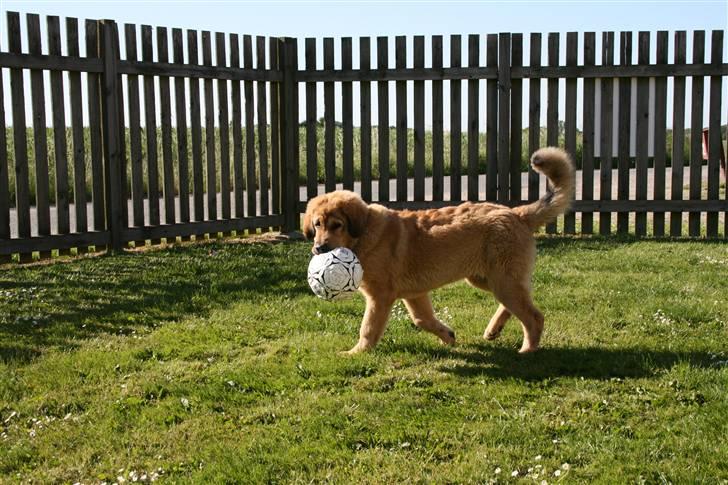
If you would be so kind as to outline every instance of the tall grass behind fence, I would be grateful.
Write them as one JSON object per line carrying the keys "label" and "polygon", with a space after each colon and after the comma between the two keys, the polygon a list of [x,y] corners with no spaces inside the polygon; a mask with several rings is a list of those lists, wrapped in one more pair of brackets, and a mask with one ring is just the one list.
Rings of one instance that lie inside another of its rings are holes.
{"label": "tall grass behind fence", "polygon": [[[0,82],[0,204],[0,255],[42,253],[57,249],[113,246],[119,250],[128,243],[270,228],[297,229],[306,199],[332,188],[356,188],[364,198],[396,207],[419,208],[486,200],[513,206],[538,197],[547,189],[543,180],[527,166],[529,155],[541,145],[560,145],[572,154],[579,169],[577,198],[571,210],[546,232],[690,236],[725,237],[727,204],[720,169],[724,146],[722,86],[728,70],[723,51],[723,31],[692,32],[692,52],[687,52],[687,32],[555,33],[469,35],[323,39],[272,38],[73,19],[45,18],[46,43],[41,42],[40,16],[8,13],[7,47],[0,52],[0,76],[10,83]],[[703,138],[703,119],[710,120]]]}

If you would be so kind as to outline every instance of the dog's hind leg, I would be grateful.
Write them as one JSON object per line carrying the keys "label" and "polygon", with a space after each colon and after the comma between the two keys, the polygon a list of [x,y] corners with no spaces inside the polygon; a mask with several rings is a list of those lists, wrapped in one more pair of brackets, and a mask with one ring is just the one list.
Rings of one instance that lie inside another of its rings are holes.
{"label": "dog's hind leg", "polygon": [[366,351],[372,349],[379,341],[386,327],[390,312],[395,299],[389,297],[385,298],[379,297],[377,299],[367,296],[366,309],[360,329],[360,337],[358,343],[345,354],[354,354]]}
{"label": "dog's hind leg", "polygon": [[[490,321],[482,337],[487,340],[493,340],[500,336],[504,326],[511,315],[511,312],[501,303]],[[472,276],[467,278],[467,282],[472,286],[487,291],[491,291],[486,278],[477,276]]]}
{"label": "dog's hind leg", "polygon": [[451,345],[455,343],[455,334],[452,329],[438,320],[435,316],[429,294],[426,294],[419,297],[404,299],[404,303],[408,310],[413,323],[419,327],[439,337],[443,343]]}
{"label": "dog's hind leg", "polygon": [[524,334],[522,346],[519,352],[524,353],[537,351],[544,326],[544,319],[543,315],[534,305],[532,301],[528,285],[522,283],[508,278],[499,279],[497,284],[493,289],[495,296],[507,310],[521,320]]}

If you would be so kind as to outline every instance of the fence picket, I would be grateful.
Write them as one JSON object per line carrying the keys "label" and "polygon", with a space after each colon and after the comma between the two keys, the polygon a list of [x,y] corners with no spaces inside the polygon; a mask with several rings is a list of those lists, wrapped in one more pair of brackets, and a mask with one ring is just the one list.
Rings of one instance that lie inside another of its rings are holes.
{"label": "fence picket", "polygon": [[503,32],[499,37],[498,82],[498,143],[497,147],[498,169],[498,202],[503,203],[508,200],[510,191],[510,116],[511,74],[510,70],[511,62],[511,35]]}
{"label": "fence picket", "polygon": [[[220,78],[217,82],[217,101],[220,165],[221,219],[229,219],[231,215],[230,159],[230,131],[228,97],[228,81]],[[217,32],[215,36],[216,66],[224,69],[227,65],[227,56],[226,49],[225,34]]]}
{"label": "fence picket", "polygon": [[[636,145],[636,185],[635,189],[636,200],[647,200],[647,184],[648,144],[643,142],[648,139],[649,117],[649,78],[639,78],[637,82],[636,123],[636,140],[641,140]],[[649,64],[650,37],[648,32],[639,32],[638,39],[638,64]],[[638,212],[635,216],[635,233],[638,237],[646,235],[647,217],[647,212]]]}
{"label": "fence picket", "polygon": [[[139,83],[137,75],[127,75],[128,108],[131,175],[131,189],[132,203],[133,225],[142,228],[145,224],[144,220],[143,187],[143,156],[141,142]],[[125,45],[127,61],[136,62],[138,58],[137,53],[136,25],[132,24],[125,24]]]}
{"label": "fence picket", "polygon": [[[511,84],[510,132],[511,136],[510,153],[510,201],[522,201],[521,169],[522,157],[523,129],[522,122],[523,96],[522,79],[512,79]],[[511,35],[511,57],[510,62],[512,67],[521,67],[523,63],[523,36],[519,33]]]}
{"label": "fence picket", "polygon": [[[600,151],[600,201],[612,200],[613,174],[613,118],[614,80],[610,78],[601,79],[601,116]],[[614,32],[605,32],[602,37],[602,65],[612,66],[614,62],[614,45],[615,37]],[[612,231],[612,218],[610,212],[601,212],[599,215],[600,235],[609,235]]]}
{"label": "fence picket", "polygon": [[[530,157],[541,145],[540,139],[541,135],[540,121],[541,113],[541,78],[531,78],[529,81],[529,125],[528,156]],[[532,69],[540,67],[541,63],[541,33],[532,33],[530,36],[530,60],[529,65]],[[536,201],[539,197],[539,173],[533,170],[529,162],[528,175],[528,201]]]}
{"label": "fence picket", "polygon": [[[389,201],[390,154],[389,143],[390,145],[389,120],[389,88],[388,81],[379,81],[377,84],[378,106],[378,159],[379,173],[378,196],[379,201]],[[383,72],[388,68],[388,37],[377,37],[377,65],[378,71]]]}
{"label": "fence picket", "polygon": [[[462,163],[462,134],[461,130],[462,80],[449,80],[450,88],[450,201],[458,202],[462,200],[461,169]],[[451,35],[450,40],[450,68],[459,68],[461,65],[461,47],[462,39],[460,35]]]}
{"label": "fence picket", "polygon": [[[655,81],[655,99],[654,124],[655,128],[654,137],[654,181],[653,200],[665,200],[666,139],[667,121],[666,117],[667,89],[667,77],[657,77]],[[658,31],[656,39],[656,64],[667,64],[668,48],[668,37],[666,31]],[[653,218],[653,236],[662,238],[665,234],[665,212],[655,212]]]}
{"label": "fence picket", "polygon": [[[497,153],[498,141],[498,83],[497,79],[488,79],[486,85],[486,200],[491,201],[497,200],[498,196],[498,157]],[[488,34],[486,48],[487,53],[486,58],[486,62],[487,66],[497,70],[498,66],[498,34]],[[469,142],[469,153],[471,151]],[[472,200],[468,193],[469,200]]]}
{"label": "fence picket", "polygon": [[[244,180],[243,157],[242,118],[242,108],[241,85],[239,80],[233,80],[231,84],[232,126],[233,154],[233,182],[234,218],[240,218],[244,217]],[[230,34],[229,39],[230,63],[231,68],[240,68],[240,57],[239,36],[236,34]],[[275,128],[278,124],[272,119],[271,123]],[[271,44],[277,46],[273,38]],[[273,133],[278,133],[277,129],[273,128]],[[274,148],[278,149],[277,144],[273,144]]]}
{"label": "fence picket", "polygon": [[[565,119],[564,121],[565,131],[564,147],[571,156],[576,163],[577,129],[576,123],[577,117],[577,82],[576,78],[567,78],[565,90]],[[566,39],[566,66],[575,66],[578,62],[578,34],[575,32],[568,32]],[[576,220],[574,211],[570,210],[564,214],[564,234],[576,234]],[[582,177],[587,171],[582,169]],[[587,182],[592,183],[589,179]]]}
{"label": "fence picket", "polygon": [[[10,230],[10,202],[7,143],[6,136],[0,136],[0,240],[9,240],[11,235]],[[4,76],[0,68],[0,129],[2,133],[6,133],[4,87]],[[5,255],[0,255],[0,261],[4,261],[10,259]]]}
{"label": "fence picket", "polygon": [[[558,118],[559,78],[550,78],[547,82],[547,145],[552,146],[559,146]],[[549,33],[548,40],[548,62],[549,66],[558,66],[559,62],[559,33]],[[546,233],[553,234],[557,232],[556,221],[546,225]],[[547,191],[550,183],[547,180]]]}
{"label": "fence picket", "polygon": [[[343,178],[343,188],[347,190],[353,190],[354,186],[353,134],[353,87],[351,81],[346,81],[342,83],[341,91],[342,113],[342,156]],[[345,37],[341,39],[341,68],[345,70],[352,70],[352,41],[351,37]]]}
{"label": "fence picket", "polygon": [[[690,134],[690,151],[689,200],[700,200],[702,189],[702,132],[704,92],[704,76],[692,76],[692,82]],[[692,63],[703,63],[705,59],[705,31],[697,30],[693,32],[693,46]],[[701,212],[690,212],[688,222],[689,236],[696,237],[700,235],[701,227]]]}
{"label": "fence picket", "polygon": [[[594,172],[595,126],[595,79],[583,79],[583,115],[582,119],[583,127],[582,152],[582,200],[594,200]],[[584,65],[591,66],[595,65],[596,45],[596,36],[594,32],[585,32],[584,37]],[[594,233],[593,220],[593,212],[581,212],[581,233],[590,235]]]}
{"label": "fence picket", "polygon": [[[269,184],[270,186],[269,174],[267,115],[266,83],[262,81],[257,81],[257,107],[258,131],[259,182],[260,215],[269,215]],[[257,69],[265,70],[266,60],[265,37],[261,36],[256,36],[257,48]]]}
{"label": "fence picket", "polygon": [[[444,200],[444,133],[443,110],[443,80],[436,80],[432,82],[432,200],[439,201]],[[443,65],[443,36],[436,35],[432,37],[431,51],[432,67],[435,69],[442,69]]]}
{"label": "fence picket", "polygon": [[[414,201],[422,201],[425,199],[425,90],[425,81],[414,81],[414,192]],[[424,36],[415,36],[413,48],[413,64],[415,68],[424,68],[425,58]]]}
{"label": "fence picket", "polygon": [[[619,83],[619,107],[618,134],[618,167],[617,196],[618,200],[629,200],[630,182],[630,162],[631,114],[632,82],[631,78],[620,78]],[[632,32],[620,32],[620,62],[622,66],[632,65]],[[619,212],[617,216],[617,233],[626,235],[629,231],[629,212]]]}
{"label": "fence picket", "polygon": [[[707,199],[712,200],[718,200],[720,196],[719,192],[720,180],[720,161],[723,148],[721,140],[721,108],[722,76],[711,76],[710,81],[708,149],[708,162]],[[711,40],[711,63],[717,65],[722,62],[723,54],[723,30],[713,30]],[[708,237],[718,237],[718,212],[708,212],[706,229]]]}
{"label": "fence picket", "polygon": [[[201,221],[205,220],[204,208],[204,190],[202,152],[201,110],[200,93],[200,80],[195,78],[189,78],[190,98],[190,128],[192,155],[193,199],[193,217],[195,221]],[[199,65],[199,56],[197,31],[193,30],[187,30],[188,62],[191,66]]]}
{"label": "fence picket", "polygon": [[[396,201],[406,201],[408,196],[407,177],[408,179],[408,139],[407,116],[407,81],[401,80],[396,82]],[[397,36],[395,39],[395,63],[397,68],[402,69],[406,67],[406,36]]]}
{"label": "fence picket", "polygon": [[[87,101],[89,125],[89,133],[91,165],[93,220],[93,231],[101,231],[106,227],[103,176],[100,102],[100,74],[88,72],[87,77]],[[85,24],[86,52],[88,57],[93,59],[99,57],[98,28],[98,22],[91,20],[86,20]],[[104,248],[96,247],[97,251]]]}
{"label": "fence picket", "polygon": [[[360,84],[360,143],[361,195],[364,200],[370,202],[372,199],[372,167],[371,124],[371,83],[363,80]],[[370,41],[370,37],[362,37],[359,39],[360,53],[360,70],[367,73],[370,69],[371,56]]]}
{"label": "fence picket", "polygon": [[[325,191],[328,192],[335,190],[336,186],[336,163],[335,134],[336,130],[335,121],[335,89],[334,82],[329,81],[324,84],[324,161]],[[324,66],[325,70],[334,70],[334,38],[325,38],[323,46]]]}
{"label": "fence picket", "polygon": [[[51,71],[50,80],[53,127],[53,133],[55,160],[57,229],[58,234],[70,234],[68,167],[68,159],[66,139],[65,110],[63,73],[59,71]],[[61,55],[61,37],[59,16],[47,16],[47,31],[49,55]]]}
{"label": "fence picket", "polygon": [[[45,91],[45,87],[43,71],[34,69],[30,72],[32,108],[34,153],[35,157],[36,195],[36,211],[38,236],[46,236],[51,234],[50,219],[50,204],[49,199],[50,191],[48,157]],[[30,14],[25,18],[28,32],[28,48],[30,54],[42,55],[40,24],[39,15]]]}
{"label": "fence picket", "polygon": [[[318,145],[317,96],[317,87],[316,82],[306,82],[306,164],[307,196],[309,200],[318,194]],[[306,69],[311,70],[316,70],[316,38],[307,38],[305,41],[305,55]]]}
{"label": "fence picket", "polygon": [[[144,75],[144,94],[145,122],[148,187],[149,224],[153,226],[159,225],[160,221],[159,201],[159,186],[157,134],[157,121],[155,87],[154,75]],[[144,62],[153,62],[152,28],[148,25],[142,25],[142,57]]]}
{"label": "fence picket", "polygon": [[[468,125],[467,129],[468,149],[467,182],[467,197],[469,201],[477,201],[479,197],[478,177],[479,147],[479,83],[478,79],[468,80]],[[469,67],[479,67],[480,48],[479,50],[480,38],[478,34],[471,34],[468,39],[468,49]]]}
{"label": "fence picket", "polygon": [[[280,137],[279,112],[280,108],[279,99],[279,88],[278,83],[268,83],[268,87],[270,92],[270,123],[271,155],[271,196],[272,200],[271,209],[272,214],[279,214],[281,205],[280,180],[281,174]],[[280,70],[278,47],[278,40],[274,37],[269,37],[269,59],[270,69],[276,70]]]}
{"label": "fence picket", "polygon": [[[685,114],[686,80],[684,76],[674,76],[673,87],[674,98],[673,103],[673,138],[671,164],[671,176],[672,180],[671,191],[671,200],[683,200],[684,164],[685,120]],[[687,33],[683,31],[675,32],[674,59],[675,64],[684,64],[686,60],[686,49]],[[675,237],[681,237],[683,212],[672,211],[670,215],[670,236]]]}

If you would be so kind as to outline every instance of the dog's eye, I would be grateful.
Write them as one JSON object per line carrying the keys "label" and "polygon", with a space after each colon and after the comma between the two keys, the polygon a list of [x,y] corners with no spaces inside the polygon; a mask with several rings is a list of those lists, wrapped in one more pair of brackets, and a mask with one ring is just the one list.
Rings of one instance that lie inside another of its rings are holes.
{"label": "dog's eye", "polygon": [[338,222],[335,222],[331,224],[331,230],[337,230],[341,228],[342,226],[342,224]]}

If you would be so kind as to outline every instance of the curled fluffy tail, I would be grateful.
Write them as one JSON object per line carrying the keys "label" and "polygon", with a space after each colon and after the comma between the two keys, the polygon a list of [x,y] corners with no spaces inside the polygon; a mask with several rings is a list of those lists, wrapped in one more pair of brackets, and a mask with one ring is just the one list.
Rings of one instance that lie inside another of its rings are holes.
{"label": "curled fluffy tail", "polygon": [[538,150],[531,156],[531,164],[533,169],[545,175],[551,184],[548,193],[537,201],[530,204],[517,207],[513,209],[526,223],[533,231],[550,222],[568,209],[574,197],[574,165],[568,153],[560,148],[552,147],[546,147]]}

